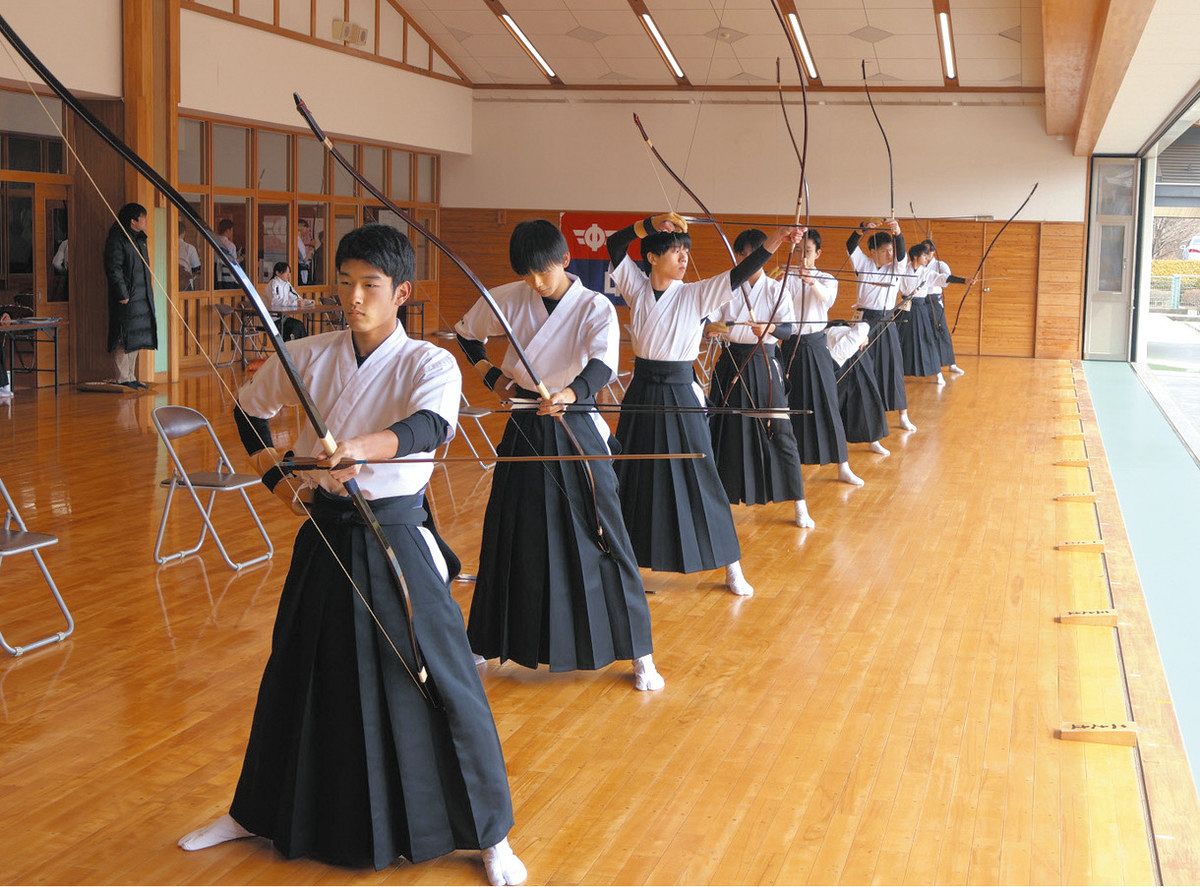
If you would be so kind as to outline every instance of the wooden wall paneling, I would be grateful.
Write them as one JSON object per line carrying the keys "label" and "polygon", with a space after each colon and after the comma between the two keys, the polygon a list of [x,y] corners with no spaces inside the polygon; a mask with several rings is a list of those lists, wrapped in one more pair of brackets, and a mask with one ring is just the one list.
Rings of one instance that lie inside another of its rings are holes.
{"label": "wooden wall paneling", "polygon": [[[1038,223],[1013,222],[996,242],[985,265],[983,278],[977,286],[982,298],[981,354],[1003,356],[1033,357],[1036,315],[1039,227]],[[998,221],[983,224],[985,241],[990,242],[1003,223]]]}
{"label": "wooden wall paneling", "polygon": [[[108,232],[114,222],[105,201],[116,210],[125,202],[125,162],[88,127],[71,120],[75,148],[103,195],[102,199],[78,163],[71,163],[73,182],[71,190],[69,348],[73,362],[76,382],[101,380],[113,377],[113,365],[107,351],[108,297],[103,261],[103,251]],[[124,114],[121,101],[85,100],[84,106],[116,133],[123,132]]]}
{"label": "wooden wall paneling", "polygon": [[1077,358],[1081,357],[1086,229],[1081,223],[1065,223],[1045,222],[1040,224],[1038,256],[1039,261],[1035,345],[1035,356],[1041,358]]}

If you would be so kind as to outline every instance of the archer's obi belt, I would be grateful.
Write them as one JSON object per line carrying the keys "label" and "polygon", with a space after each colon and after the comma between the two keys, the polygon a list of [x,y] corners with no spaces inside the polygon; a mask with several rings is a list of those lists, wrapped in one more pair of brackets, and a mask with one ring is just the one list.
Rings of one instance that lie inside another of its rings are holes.
{"label": "archer's obi belt", "polygon": [[[423,526],[429,518],[424,507],[423,492],[410,495],[368,500],[371,509],[382,526]],[[313,519],[318,525],[335,528],[349,526],[367,526],[366,522],[358,512],[351,499],[334,495],[323,489],[318,489],[310,508]]]}
{"label": "archer's obi belt", "polygon": [[890,319],[892,311],[884,309],[862,309],[863,320],[873,326]]}
{"label": "archer's obi belt", "polygon": [[654,384],[690,384],[695,381],[692,361],[663,361],[646,359],[637,357],[634,364],[633,378]]}

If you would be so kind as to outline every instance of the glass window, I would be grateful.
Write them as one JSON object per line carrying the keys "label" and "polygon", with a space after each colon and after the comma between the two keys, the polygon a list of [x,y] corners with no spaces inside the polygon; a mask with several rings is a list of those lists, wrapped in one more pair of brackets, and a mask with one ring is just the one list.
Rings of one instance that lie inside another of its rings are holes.
{"label": "glass window", "polygon": [[1097,289],[1103,292],[1121,292],[1124,287],[1125,247],[1125,237],[1126,229],[1124,225],[1102,225],[1100,234]]}
{"label": "glass window", "polygon": [[180,118],[178,128],[178,151],[179,181],[183,183],[204,184],[206,168],[204,150],[205,125],[202,121]]}
{"label": "glass window", "polygon": [[385,156],[383,148],[374,146],[364,146],[362,150],[363,158],[363,173],[366,179],[382,191],[384,187],[384,170]]}
{"label": "glass window", "polygon": [[258,207],[258,245],[259,281],[265,282],[271,279],[275,263],[290,264],[289,252],[290,220],[290,205],[286,203],[260,203]]}
{"label": "glass window", "polygon": [[298,272],[295,276],[299,286],[316,286],[325,284],[327,253],[325,246],[327,207],[321,203],[303,203],[298,204],[297,260]]}
{"label": "glass window", "polygon": [[[410,235],[415,253],[415,279],[420,281],[434,279],[436,272],[434,250],[428,240],[421,235],[414,232]],[[436,213],[427,211],[415,215],[416,219],[432,233],[437,234],[437,220]]]}
{"label": "glass window", "polygon": [[[355,183],[352,177],[335,160],[334,165],[334,194],[341,196],[355,196]],[[356,146],[351,143],[335,141],[334,145],[356,169]]]}
{"label": "glass window", "polygon": [[304,193],[323,194],[327,192],[326,173],[326,149],[315,138],[300,136],[298,143],[298,160],[297,191]]}
{"label": "glass window", "polygon": [[43,203],[46,213],[45,228],[46,246],[45,255],[48,266],[46,279],[49,285],[48,300],[52,302],[64,302],[68,300],[68,208],[66,199],[48,199]]}
{"label": "glass window", "polygon": [[[249,217],[249,199],[218,198],[214,200],[213,213],[216,224],[216,232],[224,254],[244,267],[247,249],[247,236]],[[220,262],[214,260],[214,289],[238,289],[238,285],[232,273]]]}
{"label": "glass window", "polygon": [[247,132],[246,128],[217,124],[212,126],[213,164],[213,183],[219,187],[240,188],[247,188]]}
{"label": "glass window", "polygon": [[[210,249],[195,227],[185,220],[181,218],[178,225],[177,259],[178,287],[180,291],[207,290],[204,269],[211,260],[209,254]],[[187,202],[201,219],[207,221],[204,196],[198,195],[184,195]]]}
{"label": "glass window", "polygon": [[271,191],[290,191],[290,141],[288,136],[282,133],[261,130],[258,134],[258,148],[257,161],[259,169],[257,178],[258,188]]}
{"label": "glass window", "polygon": [[49,140],[45,143],[46,153],[46,172],[60,174],[65,172],[63,146],[60,140]]}
{"label": "glass window", "polygon": [[1134,169],[1132,165],[1098,164],[1097,168],[1100,176],[1100,215],[1131,215],[1133,211],[1134,187]]}
{"label": "glass window", "polygon": [[390,150],[390,157],[391,168],[390,173],[390,198],[401,200],[410,200],[412,195],[411,178],[412,156],[409,152],[397,150]]}
{"label": "glass window", "polygon": [[436,201],[436,173],[437,169],[436,156],[421,154],[417,156],[417,201],[431,203]]}
{"label": "glass window", "polygon": [[13,182],[0,182],[0,223],[4,227],[0,234],[0,304],[22,304],[34,308],[34,266],[33,262],[34,224],[33,206],[34,188],[33,184]]}
{"label": "glass window", "polygon": [[42,172],[41,143],[38,138],[10,135],[7,139],[7,161],[5,165],[8,169],[23,171]]}

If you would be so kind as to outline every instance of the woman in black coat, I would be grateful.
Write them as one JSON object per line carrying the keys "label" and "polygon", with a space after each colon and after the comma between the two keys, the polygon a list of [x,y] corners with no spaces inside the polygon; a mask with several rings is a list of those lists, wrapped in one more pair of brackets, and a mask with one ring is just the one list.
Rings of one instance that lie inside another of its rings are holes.
{"label": "woman in black coat", "polygon": [[146,227],[148,211],[138,203],[125,204],[118,214],[118,220],[110,229],[104,249],[104,265],[108,284],[109,302],[108,351],[114,355],[118,383],[135,388],[146,388],[145,384],[135,379],[136,351],[143,349],[157,350],[157,328],[149,267]]}

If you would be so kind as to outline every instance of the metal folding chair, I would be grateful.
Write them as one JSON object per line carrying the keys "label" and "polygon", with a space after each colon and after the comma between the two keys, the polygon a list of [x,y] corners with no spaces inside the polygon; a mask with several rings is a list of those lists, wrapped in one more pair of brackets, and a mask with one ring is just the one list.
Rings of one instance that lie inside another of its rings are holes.
{"label": "metal folding chair", "polygon": [[[492,410],[486,408],[472,406],[464,394],[460,394],[461,403],[457,428],[481,468],[486,471],[494,467],[495,462],[485,463],[474,445],[463,424],[464,419],[473,419],[493,458],[497,457],[497,452],[481,421],[483,417],[491,414]],[[449,441],[443,446],[442,457],[446,456],[450,442]]]}
{"label": "metal folding chair", "polygon": [[[234,327],[236,320],[236,310],[233,306],[219,302],[212,305],[218,319],[219,329],[218,341],[212,358],[214,366],[227,366],[231,365],[240,358],[241,354],[239,337]],[[221,355],[227,346],[229,350],[229,360],[221,362]]]}
{"label": "metal folding chair", "polygon": [[26,652],[54,643],[63,641],[74,632],[74,621],[38,549],[57,544],[59,540],[55,535],[29,532],[2,480],[0,480],[0,491],[7,511],[3,525],[0,529],[0,563],[5,557],[28,552],[33,556],[66,622],[66,630],[52,634],[25,645],[10,645],[0,633],[0,646],[11,655],[19,656]]}
{"label": "metal folding chair", "polygon": [[[346,328],[345,318],[343,310],[322,315],[322,324],[327,323],[335,330],[341,330]],[[340,305],[339,299],[335,296],[320,296],[318,301],[322,305],[327,305],[331,306]]]}
{"label": "metal folding chair", "polygon": [[[159,565],[197,553],[210,531],[224,561],[235,571],[265,561],[273,556],[273,545],[245,490],[261,481],[257,475],[235,473],[231,462],[207,419],[197,411],[183,406],[161,406],[153,411],[153,420],[157,431],[166,448],[173,466],[172,475],[161,482],[168,490],[153,555]],[[212,521],[212,511],[217,495],[225,492],[235,492],[240,495],[267,547],[265,554],[242,562],[232,561]],[[180,487],[185,487],[201,515],[203,523],[199,539],[193,547],[165,555],[160,552],[175,491]],[[172,442],[200,430],[206,431],[218,455],[215,471],[187,471]],[[207,505],[203,505],[197,491],[207,491],[209,495]]]}

